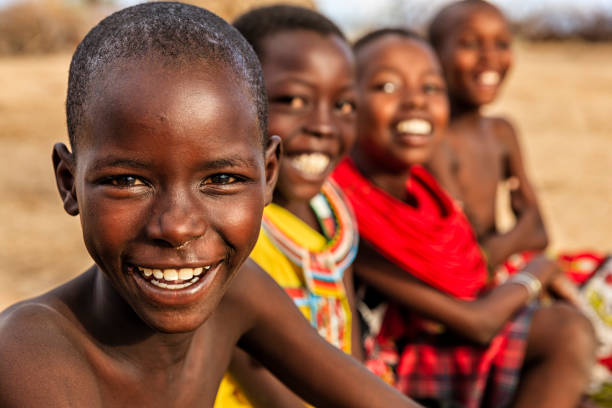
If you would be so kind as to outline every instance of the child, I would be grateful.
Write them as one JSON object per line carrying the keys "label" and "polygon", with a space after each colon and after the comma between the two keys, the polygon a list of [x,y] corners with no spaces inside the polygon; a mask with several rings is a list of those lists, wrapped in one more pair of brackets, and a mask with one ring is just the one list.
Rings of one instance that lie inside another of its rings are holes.
{"label": "child", "polygon": [[[547,246],[548,239],[538,206],[535,193],[525,171],[517,137],[512,125],[505,118],[487,117],[481,113],[480,108],[494,100],[512,64],[512,36],[508,23],[500,11],[493,4],[480,0],[461,0],[442,9],[433,20],[429,28],[430,41],[439,57],[447,81],[451,110],[451,118],[446,139],[449,149],[444,149],[445,144],[435,153],[431,163],[432,170],[448,190],[458,196],[492,267],[497,267],[513,254],[525,251],[541,251]],[[512,208],[516,216],[516,223],[513,229],[503,234],[497,231],[495,215],[497,187],[502,180],[509,180]]]}
{"label": "child", "polygon": [[[317,12],[300,7],[277,5],[253,10],[237,19],[234,25],[251,44],[261,61],[269,104],[268,133],[281,136],[283,150],[278,181],[271,204],[265,208],[261,235],[250,257],[282,286],[311,324],[331,344],[359,358],[361,349],[356,324],[352,324],[353,289],[351,265],[357,251],[358,231],[351,212],[340,190],[326,178],[353,143],[355,126],[354,61],[351,49],[344,36],[335,24]],[[253,402],[266,407],[288,405],[282,384],[254,362],[236,355],[230,367],[235,379],[242,383],[245,392]],[[217,401],[218,407],[249,406],[231,382],[225,381],[221,387]]]}
{"label": "child", "polygon": [[[369,366],[388,378],[397,376],[396,388],[427,404],[458,404],[463,407],[504,407],[511,403],[521,407],[574,407],[585,385],[593,358],[594,341],[590,325],[575,309],[561,304],[539,309],[526,305],[560,273],[555,264],[540,256],[507,283],[485,293],[487,270],[474,235],[465,216],[433,178],[421,165],[429,160],[434,145],[444,132],[448,117],[448,105],[443,75],[433,51],[425,41],[402,29],[386,29],[369,34],[356,43],[358,102],[358,122],[357,143],[349,159],[339,165],[333,175],[353,205],[362,238],[355,265],[356,276],[380,297],[391,300],[374,344],[369,344]],[[374,306],[372,296],[366,295],[364,300]],[[524,370],[517,388],[519,370]]]}
{"label": "child", "polygon": [[37,298],[14,305],[0,315],[0,401],[1,407],[110,407],[210,407],[237,342],[308,401],[322,406],[367,407],[414,406],[322,339],[307,324],[282,290],[247,258],[257,239],[264,205],[270,201],[278,167],[279,137],[266,135],[266,102],[260,67],[255,54],[238,32],[217,16],[194,6],[164,2],[142,4],[114,13],[95,27],[77,48],[71,64],[67,100],[67,119],[72,152],[61,142],[54,147],[53,160],[58,188],[67,213],[80,216],[85,244],[96,264],[77,278]]}

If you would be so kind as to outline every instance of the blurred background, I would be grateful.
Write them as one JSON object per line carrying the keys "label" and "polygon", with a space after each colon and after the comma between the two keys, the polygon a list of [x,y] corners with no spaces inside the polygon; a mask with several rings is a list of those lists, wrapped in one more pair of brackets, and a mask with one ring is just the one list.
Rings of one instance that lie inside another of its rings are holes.
{"label": "blurred background", "polygon": [[[492,113],[503,114],[512,120],[519,131],[528,170],[538,191],[554,250],[594,249],[610,253],[612,249],[612,61],[612,1],[608,0],[495,0],[496,4],[506,13],[517,34],[514,45],[515,65],[498,101],[487,109]],[[91,263],[82,243],[78,219],[65,215],[55,186],[50,158],[53,142],[67,142],[64,107],[68,67],[71,53],[84,34],[99,20],[118,8],[135,3],[123,0],[0,0],[0,311],[17,300],[36,295],[78,274]],[[422,30],[439,8],[453,0],[304,0],[286,2],[316,8],[336,21],[352,39],[374,28],[392,25]],[[228,20],[253,7],[279,1],[259,1],[201,0],[193,3],[210,9]],[[500,222],[505,228],[512,222],[502,199],[500,205]]]}

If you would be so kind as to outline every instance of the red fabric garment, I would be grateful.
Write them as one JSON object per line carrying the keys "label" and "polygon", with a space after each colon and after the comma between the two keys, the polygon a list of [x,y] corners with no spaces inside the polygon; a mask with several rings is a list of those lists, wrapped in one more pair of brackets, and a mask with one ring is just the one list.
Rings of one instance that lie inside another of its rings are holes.
{"label": "red fabric garment", "polygon": [[360,174],[352,160],[348,158],[339,164],[332,175],[352,204],[358,223],[360,235],[386,257],[420,280],[440,290],[458,298],[473,300],[484,287],[487,279],[486,262],[483,257],[471,227],[466,217],[428,172],[422,166],[414,166],[411,171],[411,176],[406,186],[407,193],[415,197],[418,203],[418,209],[395,198],[374,185]]}

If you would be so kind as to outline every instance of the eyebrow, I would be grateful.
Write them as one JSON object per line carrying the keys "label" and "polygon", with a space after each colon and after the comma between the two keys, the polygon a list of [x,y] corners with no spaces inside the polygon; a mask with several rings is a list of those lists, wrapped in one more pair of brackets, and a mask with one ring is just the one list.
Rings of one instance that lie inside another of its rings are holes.
{"label": "eyebrow", "polygon": [[250,158],[246,159],[235,155],[232,156],[216,159],[204,162],[201,167],[204,170],[212,170],[225,168],[232,167],[256,167],[259,165],[255,159]]}
{"label": "eyebrow", "polygon": [[[215,159],[203,162],[200,166],[200,169],[205,170],[212,170],[236,167],[258,167],[258,162],[254,159],[250,158],[246,159],[235,155],[232,156]],[[151,166],[149,163],[133,159],[119,158],[98,159],[92,166],[93,171],[99,171],[108,167],[120,167],[138,169],[147,169]]]}
{"label": "eyebrow", "polygon": [[93,171],[99,171],[105,168],[110,167],[122,167],[129,168],[146,169],[148,166],[148,164],[137,160],[120,158],[108,158],[104,159],[97,160],[92,166]]}

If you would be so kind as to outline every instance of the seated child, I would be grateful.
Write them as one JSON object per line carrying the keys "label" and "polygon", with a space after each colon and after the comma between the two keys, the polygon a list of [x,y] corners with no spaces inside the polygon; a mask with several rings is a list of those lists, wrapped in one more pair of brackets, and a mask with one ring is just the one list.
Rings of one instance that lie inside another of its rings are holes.
{"label": "seated child", "polygon": [[195,6],[164,2],[142,4],[112,14],[91,30],[75,51],[70,69],[67,102],[67,121],[72,152],[61,142],[54,147],[53,160],[58,188],[67,213],[80,216],[85,244],[96,264],[75,279],[43,295],[11,306],[0,315],[0,407],[210,407],[237,343],[311,404],[339,407],[404,407],[416,406],[320,337],[307,323],[284,292],[248,258],[259,233],[263,208],[271,199],[278,167],[279,137],[266,135],[266,102],[260,65],[250,46],[234,28],[216,16]]}
{"label": "seated child", "polygon": [[[463,0],[446,6],[434,18],[429,28],[430,41],[438,56],[445,75],[450,100],[451,116],[445,141],[435,152],[430,163],[432,170],[444,187],[463,203],[463,207],[486,254],[491,267],[497,267],[512,255],[526,251],[541,251],[547,246],[548,239],[538,206],[536,195],[525,170],[517,137],[513,126],[505,118],[484,116],[480,107],[493,102],[512,64],[512,34],[508,23],[501,12],[491,3],[480,0]],[[502,180],[509,180],[512,208],[516,216],[516,224],[511,230],[502,234],[497,231],[495,215],[497,188]]]}
{"label": "seated child", "polygon": [[384,29],[367,35],[356,43],[358,114],[357,143],[349,158],[338,165],[333,176],[353,205],[361,237],[355,268],[356,277],[369,288],[364,300],[373,306],[371,293],[389,301],[380,330],[367,345],[368,365],[394,383],[399,390],[426,404],[458,404],[463,407],[505,407],[511,403],[520,407],[574,407],[586,384],[595,344],[590,324],[575,308],[559,303],[538,309],[530,301],[560,273],[556,264],[543,257],[538,257],[506,283],[486,292],[487,268],[472,230],[465,216],[422,165],[429,160],[433,147],[445,130],[449,110],[443,74],[434,53],[427,43],[415,35],[402,29]]}
{"label": "seated child", "polygon": [[[283,150],[277,184],[271,204],[264,209],[261,234],[250,257],[283,287],[311,324],[331,344],[359,358],[361,350],[357,324],[352,324],[353,289],[351,265],[357,252],[358,234],[353,215],[340,189],[327,177],[353,143],[355,130],[354,59],[350,45],[335,24],[317,12],[300,7],[277,5],[253,10],[238,18],[233,24],[254,48],[261,61],[268,100],[268,134],[280,136]],[[272,375],[237,351],[230,367],[234,379],[243,385],[244,392],[255,405],[287,407],[287,390]],[[232,381],[228,379],[222,383],[216,403],[217,407],[249,406]]]}

